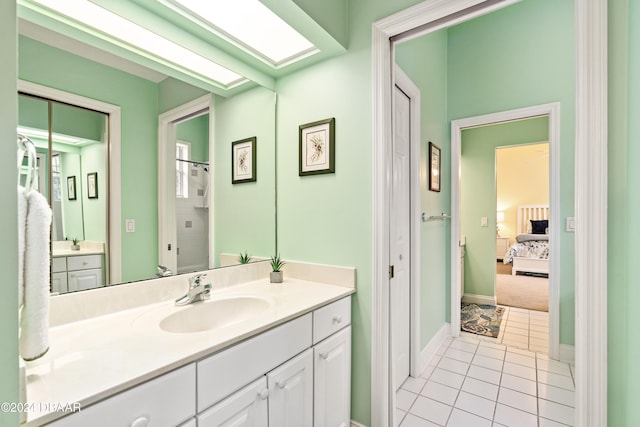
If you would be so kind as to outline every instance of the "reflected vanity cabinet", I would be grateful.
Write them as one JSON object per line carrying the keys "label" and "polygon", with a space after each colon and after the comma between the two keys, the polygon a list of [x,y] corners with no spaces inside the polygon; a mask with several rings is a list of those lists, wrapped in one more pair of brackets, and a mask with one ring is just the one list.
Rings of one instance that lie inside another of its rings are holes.
{"label": "reflected vanity cabinet", "polygon": [[188,427],[248,426],[257,427],[346,427],[350,426],[351,312],[351,297],[346,297],[239,343],[227,349],[140,385],[53,423],[54,427],[89,425],[94,426],[129,426],[142,427],[156,425]]}
{"label": "reflected vanity cabinet", "polygon": [[97,288],[104,286],[103,254],[92,254],[90,255],[64,256],[52,257],[52,292],[63,293]]}

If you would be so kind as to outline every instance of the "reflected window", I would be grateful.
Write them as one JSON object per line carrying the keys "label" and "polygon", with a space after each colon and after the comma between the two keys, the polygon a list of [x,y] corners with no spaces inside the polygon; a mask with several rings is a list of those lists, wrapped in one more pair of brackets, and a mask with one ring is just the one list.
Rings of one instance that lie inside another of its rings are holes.
{"label": "reflected window", "polygon": [[189,145],[181,142],[176,142],[176,198],[188,198],[189,194],[188,181],[188,162],[190,158],[189,153]]}

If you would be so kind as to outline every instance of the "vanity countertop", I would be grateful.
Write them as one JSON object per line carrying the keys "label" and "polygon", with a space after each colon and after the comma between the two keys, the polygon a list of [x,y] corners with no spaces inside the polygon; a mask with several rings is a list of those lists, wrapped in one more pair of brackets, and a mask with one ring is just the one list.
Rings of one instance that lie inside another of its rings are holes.
{"label": "vanity countertop", "polygon": [[95,255],[104,255],[104,250],[97,248],[81,248],[80,250],[62,249],[54,249],[51,257],[64,257],[72,256]]}
{"label": "vanity countertop", "polygon": [[326,284],[293,278],[285,278],[284,284],[270,284],[266,278],[212,291],[211,300],[248,296],[263,298],[272,303],[268,310],[247,320],[217,329],[191,333],[168,333],[159,328],[159,320],[176,311],[188,309],[193,305],[176,307],[172,301],[159,302],[92,318],[51,327],[49,336],[50,351],[39,360],[27,363],[26,370],[27,402],[45,402],[53,405],[34,405],[34,411],[28,412],[27,426],[41,426],[66,414],[42,411],[37,413],[38,408],[78,403],[83,408],[138,384],[231,346],[241,341],[355,292],[353,288]]}

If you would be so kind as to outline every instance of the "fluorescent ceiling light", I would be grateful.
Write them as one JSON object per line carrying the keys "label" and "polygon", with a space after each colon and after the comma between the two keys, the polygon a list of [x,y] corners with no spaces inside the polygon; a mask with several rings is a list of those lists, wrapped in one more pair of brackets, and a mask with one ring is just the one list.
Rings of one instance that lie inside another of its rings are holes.
{"label": "fluorescent ceiling light", "polygon": [[226,86],[230,86],[245,81],[244,77],[225,68],[214,62],[183,47],[112,12],[86,0],[33,0],[34,2],[53,10],[97,31],[94,35],[103,38],[98,32],[106,34],[120,41],[149,53],[161,60],[167,61],[189,72],[193,72]]}
{"label": "fluorescent ceiling light", "polygon": [[216,29],[253,51],[267,58],[276,65],[316,50],[314,45],[258,0],[168,0],[182,7],[182,9],[198,17],[213,26],[212,32],[216,33]]}
{"label": "fluorescent ceiling light", "polygon": [[[96,141],[88,139],[71,136],[58,133],[52,133],[52,141],[58,143],[77,146],[87,145],[89,144],[98,143],[101,141]],[[22,135],[33,139],[48,140],[49,135],[47,131],[39,129],[24,127],[18,127],[17,132]]]}

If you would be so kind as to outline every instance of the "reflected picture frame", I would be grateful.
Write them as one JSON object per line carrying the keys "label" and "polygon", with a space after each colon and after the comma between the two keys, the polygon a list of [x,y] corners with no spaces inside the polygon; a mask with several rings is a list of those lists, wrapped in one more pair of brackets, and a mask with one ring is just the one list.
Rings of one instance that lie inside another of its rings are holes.
{"label": "reflected picture frame", "polygon": [[98,197],[98,183],[97,172],[92,172],[94,173],[88,173],[87,176],[87,194],[89,199],[97,199]]}
{"label": "reflected picture frame", "polygon": [[252,137],[232,142],[232,184],[246,183],[257,181],[257,158],[256,153],[257,137]]}
{"label": "reflected picture frame", "polygon": [[67,178],[67,186],[68,200],[73,201],[73,200],[77,200],[76,191],[76,176],[70,176],[68,177]]}
{"label": "reflected picture frame", "polygon": [[428,158],[429,170],[429,191],[437,192],[441,192],[441,149],[430,141],[429,142]]}
{"label": "reflected picture frame", "polygon": [[305,124],[299,126],[299,176],[335,173],[335,118],[327,119]]}

